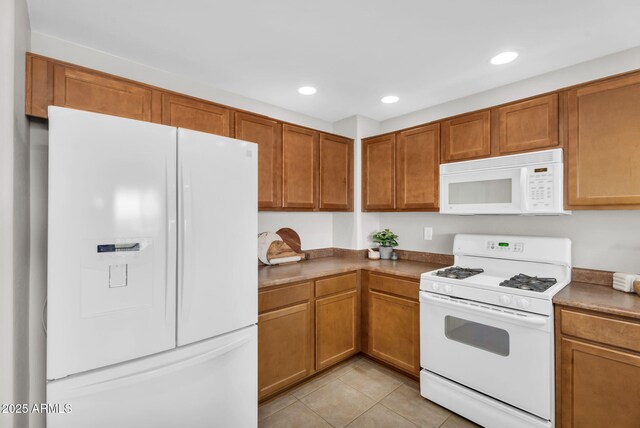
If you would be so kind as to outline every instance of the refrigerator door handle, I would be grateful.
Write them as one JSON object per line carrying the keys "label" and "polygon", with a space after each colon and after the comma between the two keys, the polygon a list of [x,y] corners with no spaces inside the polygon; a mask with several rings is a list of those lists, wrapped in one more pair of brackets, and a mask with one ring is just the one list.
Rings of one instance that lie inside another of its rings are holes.
{"label": "refrigerator door handle", "polygon": [[189,294],[185,292],[186,287],[189,283],[189,270],[186,265],[192,256],[189,236],[191,232],[192,195],[190,179],[188,173],[184,171],[184,167],[181,163],[180,168],[180,179],[181,177],[180,190],[181,197],[180,206],[180,211],[182,215],[180,221],[182,232],[180,236],[179,253],[180,251],[179,264],[179,293],[179,319],[182,319],[188,315],[188,303],[186,300]]}
{"label": "refrigerator door handle", "polygon": [[215,359],[255,340],[255,334],[251,331],[238,335],[239,337],[233,341],[204,353],[199,354],[176,361],[169,362],[162,365],[152,367],[149,369],[98,382],[87,384],[75,389],[78,395],[86,394],[88,389],[92,393],[117,388],[124,388],[130,385],[143,382],[147,380],[168,375],[172,373],[181,371],[207,360]]}
{"label": "refrigerator door handle", "polygon": [[175,300],[172,307],[169,307],[169,297],[172,289],[175,297],[175,289],[171,286],[172,282],[175,287],[176,279],[176,267],[177,263],[176,254],[177,237],[176,226],[177,216],[175,202],[176,204],[176,195],[175,190],[176,180],[171,178],[175,176],[175,167],[173,168],[167,164],[166,167],[166,194],[167,222],[167,247],[165,252],[166,262],[165,299],[165,312],[168,322],[175,322]]}

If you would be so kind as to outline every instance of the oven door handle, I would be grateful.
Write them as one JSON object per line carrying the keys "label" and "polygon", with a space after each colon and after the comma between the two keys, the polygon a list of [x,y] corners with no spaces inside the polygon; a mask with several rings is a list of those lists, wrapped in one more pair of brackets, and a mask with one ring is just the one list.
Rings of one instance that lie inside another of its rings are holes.
{"label": "oven door handle", "polygon": [[533,327],[544,327],[549,321],[549,317],[542,316],[531,314],[520,314],[512,311],[507,312],[499,308],[493,308],[480,304],[472,304],[462,300],[455,299],[445,296],[436,295],[422,291],[420,294],[420,302],[424,303],[435,304],[446,308],[462,310],[467,312],[474,313],[481,315],[485,315],[496,319],[508,321]]}

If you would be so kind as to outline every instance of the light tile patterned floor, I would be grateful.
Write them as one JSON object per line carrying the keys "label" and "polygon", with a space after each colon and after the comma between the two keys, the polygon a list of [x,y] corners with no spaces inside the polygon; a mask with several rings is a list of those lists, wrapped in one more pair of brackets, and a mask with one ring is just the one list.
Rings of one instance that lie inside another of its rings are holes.
{"label": "light tile patterned floor", "polygon": [[471,422],[425,399],[420,395],[418,383],[359,355],[337,366],[301,385],[270,400],[259,407],[259,428],[349,427],[354,428],[413,428],[418,427],[439,428],[469,428],[478,426]]}

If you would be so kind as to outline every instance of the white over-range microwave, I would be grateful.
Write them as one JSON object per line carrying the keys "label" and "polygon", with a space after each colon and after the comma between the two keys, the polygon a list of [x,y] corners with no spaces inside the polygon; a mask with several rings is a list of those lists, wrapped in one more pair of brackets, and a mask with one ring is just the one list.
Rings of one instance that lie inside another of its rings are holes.
{"label": "white over-range microwave", "polygon": [[444,164],[440,165],[440,212],[447,214],[472,215],[477,214],[509,214],[550,215],[571,214],[563,208],[563,157],[562,148],[543,151]]}

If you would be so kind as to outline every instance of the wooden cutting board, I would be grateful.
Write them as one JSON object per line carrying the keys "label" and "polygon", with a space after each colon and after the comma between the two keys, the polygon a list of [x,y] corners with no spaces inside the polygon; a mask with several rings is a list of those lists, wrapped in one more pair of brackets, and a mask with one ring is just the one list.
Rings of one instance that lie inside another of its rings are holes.
{"label": "wooden cutting board", "polygon": [[301,241],[299,236],[295,230],[288,228],[281,228],[275,233],[281,237],[281,238],[294,252],[298,253],[302,253],[301,246]]}

